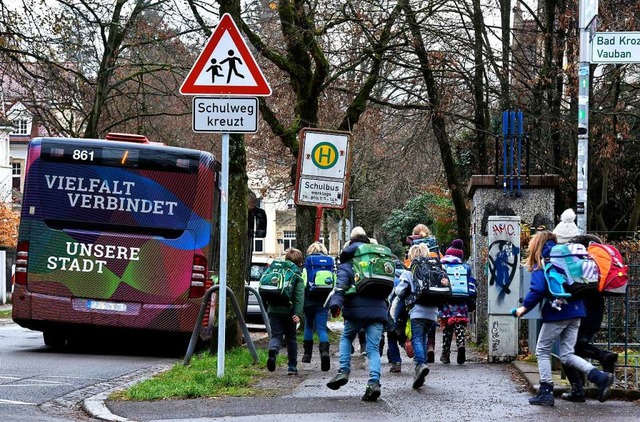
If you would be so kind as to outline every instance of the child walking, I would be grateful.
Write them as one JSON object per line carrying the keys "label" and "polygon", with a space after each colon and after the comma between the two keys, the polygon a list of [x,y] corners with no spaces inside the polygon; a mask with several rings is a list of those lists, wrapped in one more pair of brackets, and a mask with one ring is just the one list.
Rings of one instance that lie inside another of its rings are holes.
{"label": "child walking", "polygon": [[[531,405],[554,406],[551,358],[551,347],[559,339],[559,353],[562,364],[573,367],[587,375],[588,379],[598,387],[600,403],[606,401],[610,393],[610,389],[614,379],[612,374],[598,370],[590,363],[573,353],[580,324],[580,318],[585,317],[585,310],[582,300],[569,299],[568,303],[564,304],[558,309],[552,307],[550,300],[545,300],[542,309],[542,327],[539,334],[536,350],[540,380],[540,387],[537,395],[529,399]],[[532,309],[542,301],[551,297],[544,274],[544,259],[549,257],[551,249],[556,243],[556,235],[546,230],[535,234],[529,242],[529,253],[525,262],[527,269],[532,272],[530,290],[524,299],[523,305],[514,311],[516,316],[520,317]]]}
{"label": "child walking", "polygon": [[[442,353],[440,359],[441,362],[446,364],[450,363],[450,353],[452,340],[455,332],[457,351],[457,364],[464,364],[466,360],[466,330],[469,320],[469,311],[475,310],[475,295],[470,293],[469,297],[464,297],[456,298],[441,306],[440,313],[440,322],[443,333]],[[468,286],[474,285],[473,291],[475,294],[475,280],[471,274],[471,269],[469,265],[463,263],[464,253],[463,249],[464,245],[462,239],[455,239],[447,250],[441,262],[447,267],[454,268],[453,272],[458,273],[461,269],[465,272],[457,277],[464,277],[467,281]]]}
{"label": "child walking", "polygon": [[[313,350],[313,338],[314,332],[317,332],[319,341],[319,348],[321,363],[321,371],[328,371],[330,367],[329,338],[327,326],[329,310],[323,306],[331,290],[319,291],[319,289],[311,290],[309,281],[308,279],[305,286],[304,311],[304,317],[303,351],[302,362],[310,364]],[[327,256],[328,252],[325,246],[320,242],[314,242],[307,248],[307,259],[305,262],[305,272],[306,277],[311,277],[311,268],[307,268],[307,262],[311,261],[309,257],[316,255],[322,256],[329,260],[332,266],[334,265],[332,257]]]}
{"label": "child walking", "polygon": [[285,251],[285,260],[292,262],[297,268],[297,273],[292,282],[291,289],[291,300],[287,303],[282,302],[272,303],[270,300],[267,305],[267,312],[271,329],[271,336],[269,340],[267,367],[270,372],[275,371],[276,365],[276,359],[284,338],[287,347],[288,365],[287,375],[298,375],[297,364],[297,350],[296,327],[300,320],[303,312],[304,296],[304,284],[301,275],[301,269],[304,259],[301,251],[294,248],[290,248]]}
{"label": "child walking", "polygon": [[[426,364],[427,362],[427,338],[430,331],[435,324],[438,314],[438,308],[435,306],[428,306],[415,303],[409,310],[409,314],[411,329],[411,343],[414,353],[415,373],[412,386],[415,389],[419,389],[424,383],[426,377],[430,371]],[[413,273],[409,270],[404,270],[400,276],[400,280],[395,292],[400,299],[406,299],[411,292],[415,292],[416,288],[413,278]],[[411,261],[419,257],[429,257],[429,248],[424,244],[412,245],[409,251],[408,256]]]}

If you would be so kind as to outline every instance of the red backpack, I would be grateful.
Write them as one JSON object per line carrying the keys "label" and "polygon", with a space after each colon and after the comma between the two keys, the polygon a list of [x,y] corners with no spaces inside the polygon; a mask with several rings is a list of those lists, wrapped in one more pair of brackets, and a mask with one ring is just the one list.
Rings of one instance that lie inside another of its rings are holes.
{"label": "red backpack", "polygon": [[609,244],[605,244],[591,243],[588,248],[589,255],[595,260],[600,272],[598,287],[598,291],[603,294],[618,295],[625,295],[628,282],[628,267],[624,262],[620,253],[615,247]]}

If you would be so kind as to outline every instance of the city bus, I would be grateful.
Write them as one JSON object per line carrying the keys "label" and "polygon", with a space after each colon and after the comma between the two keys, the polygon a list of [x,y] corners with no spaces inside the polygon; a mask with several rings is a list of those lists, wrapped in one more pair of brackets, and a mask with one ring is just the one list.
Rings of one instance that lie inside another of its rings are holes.
{"label": "city bus", "polygon": [[[103,139],[79,139],[44,137],[32,139],[28,146],[25,183],[18,238],[12,318],[20,326],[43,332],[45,345],[61,347],[79,333],[101,328],[139,332],[188,334],[193,331],[204,293],[211,283],[208,273],[214,269],[218,246],[219,164],[210,153],[151,142],[144,136],[128,134],[109,134]],[[202,341],[211,336],[212,328],[207,317],[203,323]]]}

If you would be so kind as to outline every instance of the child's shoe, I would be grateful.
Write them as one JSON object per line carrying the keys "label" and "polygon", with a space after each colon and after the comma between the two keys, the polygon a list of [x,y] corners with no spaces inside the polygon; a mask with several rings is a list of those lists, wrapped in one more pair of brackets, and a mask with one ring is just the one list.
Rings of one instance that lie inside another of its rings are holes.
{"label": "child's shoe", "polygon": [[564,400],[572,402],[585,402],[586,400],[583,387],[581,383],[574,383],[570,392],[563,393],[560,397]]}
{"label": "child's shoe", "polygon": [[610,394],[610,389],[614,381],[614,376],[610,373],[601,371],[595,368],[589,372],[588,377],[589,381],[593,382],[598,388],[599,392],[598,401],[603,402],[607,400]]}
{"label": "child's shoe", "polygon": [[440,357],[440,361],[445,364],[449,364],[450,362],[450,352],[442,352],[441,356]]}
{"label": "child's shoe", "polygon": [[464,364],[466,360],[466,351],[465,347],[460,347],[458,348],[457,359],[457,363],[460,364]]}
{"label": "child's shoe", "polygon": [[412,388],[417,389],[419,389],[424,383],[426,377],[429,373],[429,368],[424,364],[417,364],[415,370],[415,374],[412,386]]}
{"label": "child's shoe", "polygon": [[434,363],[435,359],[434,351],[428,351],[427,354],[427,358],[426,362],[429,363]]}
{"label": "child's shoe", "polygon": [[396,362],[391,364],[390,372],[395,373],[400,373],[401,371],[401,362]]}
{"label": "child's shoe", "polygon": [[349,377],[349,373],[347,372],[340,371],[325,385],[329,388],[333,390],[337,390],[342,386],[348,383]]}
{"label": "child's shoe", "polygon": [[287,375],[298,375],[298,371],[296,367],[289,367],[287,371]]}
{"label": "child's shoe", "polygon": [[319,348],[321,359],[321,370],[327,372],[330,368],[330,346],[328,342],[322,342],[319,344]]}
{"label": "child's shoe", "polygon": [[378,399],[381,394],[381,387],[380,383],[376,381],[377,382],[369,383],[366,388],[365,393],[362,397],[362,401],[374,402]]}
{"label": "child's shoe", "polygon": [[553,384],[541,382],[538,394],[536,396],[529,399],[529,403],[532,405],[549,406],[554,406]]}
{"label": "child's shoe", "polygon": [[270,372],[274,372],[276,367],[276,358],[278,353],[277,349],[269,349],[268,351],[267,368]]}

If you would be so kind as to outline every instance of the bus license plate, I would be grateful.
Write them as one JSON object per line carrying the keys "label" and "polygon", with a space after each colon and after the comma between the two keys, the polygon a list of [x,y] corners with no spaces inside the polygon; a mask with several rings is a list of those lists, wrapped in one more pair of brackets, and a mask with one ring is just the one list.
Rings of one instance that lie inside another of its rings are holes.
{"label": "bus license plate", "polygon": [[127,308],[126,304],[124,303],[106,302],[102,301],[88,300],[87,303],[87,308],[94,310],[103,310],[121,312],[126,312]]}

